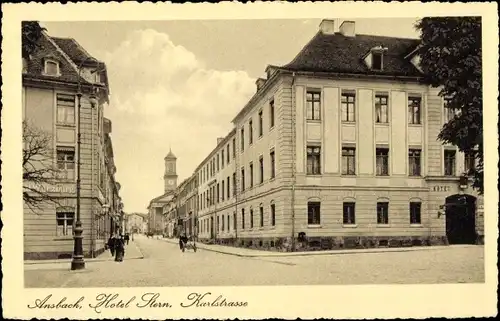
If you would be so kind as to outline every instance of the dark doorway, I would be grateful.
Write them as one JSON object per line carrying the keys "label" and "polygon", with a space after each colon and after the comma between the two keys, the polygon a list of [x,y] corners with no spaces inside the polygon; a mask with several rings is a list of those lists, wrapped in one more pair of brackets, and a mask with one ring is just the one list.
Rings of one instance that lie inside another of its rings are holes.
{"label": "dark doorway", "polygon": [[476,197],[469,195],[464,195],[456,194],[446,198],[446,234],[449,244],[474,244],[476,241],[475,220],[476,202]]}

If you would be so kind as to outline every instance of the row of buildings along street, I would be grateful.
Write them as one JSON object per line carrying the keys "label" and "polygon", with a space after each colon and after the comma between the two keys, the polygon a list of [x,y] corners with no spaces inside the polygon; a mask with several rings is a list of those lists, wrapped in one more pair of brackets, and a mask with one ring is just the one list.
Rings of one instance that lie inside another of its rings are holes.
{"label": "row of buildings along street", "polygon": [[459,152],[456,146],[444,144],[437,139],[440,130],[456,113],[438,94],[440,90],[422,82],[423,75],[420,67],[419,40],[356,34],[355,22],[345,20],[335,33],[334,20],[324,19],[317,33],[289,63],[282,66],[267,65],[265,78],[257,78],[255,94],[232,120],[233,129],[223,137],[214,138],[214,148],[188,178],[179,183],[176,168],[178,160],[171,149],[165,158],[164,193],[149,202],[148,231],[174,238],[185,232],[203,242],[285,251],[359,247],[412,246],[463,243],[482,244],[484,235],[483,212],[483,199],[472,187],[468,174],[475,166],[475,156]]}
{"label": "row of buildings along street", "polygon": [[[24,146],[23,152],[24,248],[24,260],[72,258],[79,200],[83,235],[83,253],[85,257],[94,257],[103,252],[110,234],[123,232],[123,204],[120,194],[120,184],[115,180],[116,167],[114,162],[111,120],[104,117],[104,111],[109,101],[109,86],[106,65],[91,55],[74,39],[52,37],[45,31],[41,33],[37,47],[28,55],[23,55],[22,87],[23,132]],[[78,161],[80,161],[80,181],[78,185]],[[29,21],[23,28],[31,28]]]}

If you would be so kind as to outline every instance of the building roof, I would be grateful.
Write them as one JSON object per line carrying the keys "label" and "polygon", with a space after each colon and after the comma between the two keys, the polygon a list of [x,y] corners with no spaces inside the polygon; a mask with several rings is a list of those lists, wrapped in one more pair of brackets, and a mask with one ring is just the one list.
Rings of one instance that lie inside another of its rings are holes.
{"label": "building roof", "polygon": [[[43,80],[51,82],[76,83],[80,82],[83,86],[92,84],[79,74],[78,67],[86,58],[89,64],[102,66],[99,71],[104,85],[100,84],[94,84],[95,87],[105,87],[109,94],[109,86],[106,68],[106,65],[92,56],[72,38],[60,38],[52,37],[45,32],[43,32],[39,42],[40,47],[33,53],[30,59],[26,62],[27,66],[26,71],[23,75],[23,77],[39,80]],[[53,59],[59,61],[60,76],[47,76],[42,74],[45,59]]]}
{"label": "building roof", "polygon": [[[352,37],[345,36],[341,33],[325,34],[320,31],[311,39],[291,62],[281,67],[291,71],[322,72],[394,76],[406,76],[421,77],[422,75],[414,65],[405,57],[413,51],[420,43],[419,39],[398,38],[394,37],[378,36],[357,34]],[[370,49],[379,46],[384,47],[388,50],[384,53],[383,70],[372,70],[367,67],[363,60]]]}
{"label": "building roof", "polygon": [[174,155],[171,150],[170,148],[169,152],[165,158],[166,159],[177,159],[175,155]]}

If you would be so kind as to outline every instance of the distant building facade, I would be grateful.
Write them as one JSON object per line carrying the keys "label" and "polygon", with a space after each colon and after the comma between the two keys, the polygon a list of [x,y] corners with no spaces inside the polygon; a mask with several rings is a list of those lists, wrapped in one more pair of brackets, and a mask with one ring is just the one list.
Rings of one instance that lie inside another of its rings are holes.
{"label": "distant building facade", "polygon": [[[95,256],[104,250],[104,244],[113,229],[113,217],[121,210],[122,206],[119,196],[119,184],[113,179],[116,171],[113,160],[111,136],[111,123],[102,116],[108,101],[109,88],[105,64],[94,58],[73,39],[51,37],[45,31],[40,40],[40,46],[29,59],[23,59],[22,84],[22,97],[23,119],[30,127],[49,135],[52,142],[48,147],[53,153],[52,164],[56,166],[59,172],[55,184],[43,184],[36,186],[31,182],[23,181],[24,186],[37,188],[54,198],[56,202],[43,202],[37,210],[25,204],[24,209],[24,259],[40,259],[71,258],[73,250],[73,232],[76,220],[76,197],[77,121],[80,116],[82,141],[81,148],[81,219],[83,226],[83,248],[85,257]],[[77,115],[78,95],[79,86],[81,91],[81,114]],[[93,107],[89,98],[92,93],[96,94],[97,102]]]}
{"label": "distant building facade", "polygon": [[131,213],[125,215],[125,227],[126,225],[125,232],[128,233],[142,233],[140,234],[147,232],[147,220],[148,214],[138,213]]}

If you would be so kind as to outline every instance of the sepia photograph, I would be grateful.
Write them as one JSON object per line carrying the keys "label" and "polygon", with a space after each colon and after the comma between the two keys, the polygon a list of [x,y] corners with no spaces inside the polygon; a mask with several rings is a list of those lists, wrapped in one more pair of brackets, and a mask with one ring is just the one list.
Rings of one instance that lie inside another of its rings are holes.
{"label": "sepia photograph", "polygon": [[[484,19],[479,15],[440,15],[340,17],[333,11],[310,17],[226,19],[100,19],[78,20],[24,19],[14,27],[19,29],[19,83],[20,145],[22,168],[22,241],[18,230],[23,264],[19,277],[25,290],[89,291],[94,288],[112,289],[198,287],[182,300],[181,307],[245,307],[249,301],[217,294],[217,287],[266,286],[484,285],[487,277],[486,249],[497,238],[497,227],[485,225],[486,216],[494,215],[499,191],[484,193],[493,172],[485,172],[486,146],[494,152],[496,141],[487,142],[483,128],[490,119],[483,119],[484,49]],[[171,308],[172,301],[161,300],[159,293],[144,291],[134,297],[102,292],[84,306],[99,314],[103,307]],[[80,308],[84,298],[67,299],[48,291],[27,304],[30,310]],[[2,165],[2,175],[11,169]]]}

